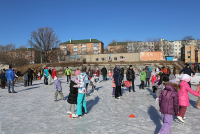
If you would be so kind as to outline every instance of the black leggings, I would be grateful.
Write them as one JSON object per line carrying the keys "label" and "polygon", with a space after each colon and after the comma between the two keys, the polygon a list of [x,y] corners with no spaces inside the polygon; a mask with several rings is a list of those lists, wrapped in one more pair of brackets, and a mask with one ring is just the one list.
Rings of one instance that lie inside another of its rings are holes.
{"label": "black leggings", "polygon": [[121,86],[116,86],[115,95],[116,98],[119,97],[119,93],[118,95],[119,92],[121,96],[122,95],[121,92]]}

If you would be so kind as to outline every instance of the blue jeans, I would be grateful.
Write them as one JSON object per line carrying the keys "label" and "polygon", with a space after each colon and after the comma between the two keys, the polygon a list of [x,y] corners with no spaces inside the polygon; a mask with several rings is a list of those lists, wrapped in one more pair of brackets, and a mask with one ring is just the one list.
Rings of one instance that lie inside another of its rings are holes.
{"label": "blue jeans", "polygon": [[105,82],[106,78],[106,75],[103,75],[103,79]]}
{"label": "blue jeans", "polygon": [[47,76],[44,76],[44,84],[48,83],[48,79]]}
{"label": "blue jeans", "polygon": [[85,110],[85,113],[87,113],[87,108],[85,100],[85,94],[78,94],[77,103],[77,115],[82,115],[82,104]]}
{"label": "blue jeans", "polygon": [[14,81],[9,81],[7,82],[8,84],[8,92],[10,92],[10,84],[12,88],[12,92],[16,92],[14,90]]}

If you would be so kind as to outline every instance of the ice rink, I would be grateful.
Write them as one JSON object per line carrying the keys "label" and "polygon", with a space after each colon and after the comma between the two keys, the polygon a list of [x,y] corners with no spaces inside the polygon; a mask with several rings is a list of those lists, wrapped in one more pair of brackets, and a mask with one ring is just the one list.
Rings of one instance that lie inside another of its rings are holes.
{"label": "ice rink", "polygon": [[[67,99],[69,92],[69,85],[66,84],[66,77],[59,77],[58,79],[62,81],[63,93],[65,97],[65,100],[61,100],[60,96],[58,96],[58,102],[53,102],[55,89],[54,91],[53,85],[44,85],[42,81],[38,80],[33,82],[33,86],[25,87],[20,83],[15,85],[15,91],[19,92],[16,94],[9,94],[6,86],[6,89],[0,89],[0,134],[88,134],[92,133],[101,134],[157,134],[161,127],[162,126],[161,117],[159,110],[158,102],[155,101],[156,96],[151,94],[152,92],[151,88],[141,89],[138,87],[140,83],[139,76],[136,76],[135,85],[136,92],[129,92],[127,88],[122,88],[123,95],[120,100],[116,100],[112,95],[112,81],[110,80],[103,82],[97,83],[96,92],[90,92],[88,97],[86,97],[88,114],[82,117],[84,118],[72,119],[66,114],[68,106]],[[172,134],[200,134],[200,110],[196,108],[196,102],[198,98],[190,94],[190,106],[187,110],[186,115],[187,119],[185,124],[182,124],[174,120],[172,124]],[[190,81],[194,84],[198,84],[200,76],[196,76]],[[135,118],[128,118],[131,114],[135,115]],[[192,90],[196,90],[197,86],[192,86]],[[103,80],[101,76],[99,80]],[[91,86],[89,86],[89,90],[91,90]]]}

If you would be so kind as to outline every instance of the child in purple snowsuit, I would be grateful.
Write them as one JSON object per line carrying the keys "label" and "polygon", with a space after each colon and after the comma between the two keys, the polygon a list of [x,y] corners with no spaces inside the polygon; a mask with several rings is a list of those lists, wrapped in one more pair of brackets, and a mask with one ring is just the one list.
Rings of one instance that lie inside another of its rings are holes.
{"label": "child in purple snowsuit", "polygon": [[176,113],[175,115],[179,114],[178,113],[179,107],[179,94],[178,96],[179,87],[178,85],[170,82],[165,82],[165,86],[166,85],[164,90],[162,90],[161,95],[159,97],[159,102],[160,110],[162,117],[163,125],[160,130],[158,134],[171,134],[172,117],[173,114]]}

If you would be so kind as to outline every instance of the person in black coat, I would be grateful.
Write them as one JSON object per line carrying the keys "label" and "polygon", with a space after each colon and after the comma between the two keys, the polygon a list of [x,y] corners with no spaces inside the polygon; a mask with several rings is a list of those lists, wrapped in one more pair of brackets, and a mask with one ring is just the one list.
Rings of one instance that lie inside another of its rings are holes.
{"label": "person in black coat", "polygon": [[[133,92],[135,92],[134,85],[135,73],[132,67],[132,66],[131,64],[128,70],[127,69],[126,76],[127,80],[131,82],[132,84]],[[129,87],[129,92],[131,92],[131,87]]]}
{"label": "person in black coat", "polygon": [[6,80],[5,73],[6,72],[5,69],[2,70],[4,71],[0,74],[1,82],[1,88],[4,89],[6,84],[7,78]]}
{"label": "person in black coat", "polygon": [[[75,103],[76,105],[77,103],[78,89],[78,88],[73,86],[77,85],[77,81],[78,82],[76,79],[72,79],[70,83],[70,91],[67,102],[70,104],[69,109],[68,107],[68,112],[66,113],[70,114],[74,114]],[[72,111],[71,113],[71,109],[72,107]]]}
{"label": "person in black coat", "polygon": [[[186,67],[182,69],[179,73],[180,76],[183,71],[184,74],[188,74],[190,77],[192,72],[193,75],[191,76],[194,77],[195,73],[190,67],[189,64],[186,63],[185,66]],[[191,85],[190,80],[188,83],[190,86],[191,88]]]}
{"label": "person in black coat", "polygon": [[33,74],[34,73],[32,69],[29,68],[26,73],[28,73],[28,87],[29,85],[29,81],[31,86],[32,86]]}
{"label": "person in black coat", "polygon": [[115,98],[118,99],[120,98],[118,94],[119,92],[121,97],[122,96],[121,89],[121,84],[122,82],[120,72],[120,67],[118,66],[116,66],[113,71],[114,71],[114,72],[113,76],[116,87],[115,94]]}
{"label": "person in black coat", "polygon": [[160,79],[158,83],[158,85],[160,85],[164,82],[162,81],[166,82],[169,81],[169,74],[166,74],[162,72],[159,73]]}
{"label": "person in black coat", "polygon": [[107,69],[104,67],[106,66],[104,66],[101,71],[103,76],[103,80],[106,81]]}

